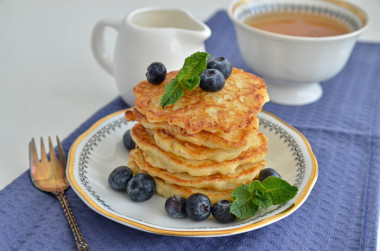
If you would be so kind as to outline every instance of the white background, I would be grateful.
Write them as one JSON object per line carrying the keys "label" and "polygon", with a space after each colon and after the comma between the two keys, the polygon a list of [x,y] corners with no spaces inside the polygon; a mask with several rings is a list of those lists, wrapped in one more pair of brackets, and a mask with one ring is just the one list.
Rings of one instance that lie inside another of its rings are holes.
{"label": "white background", "polygon": [[[123,17],[136,8],[148,6],[163,6],[180,7],[189,11],[197,18],[204,21],[213,15],[216,10],[224,9],[228,6],[229,0],[133,0],[106,1],[102,0],[52,0],[48,1],[38,0],[0,0],[0,162],[0,190],[28,168],[28,143],[32,137],[38,138],[58,135],[62,140],[77,128],[83,121],[118,95],[117,89],[111,76],[100,68],[91,53],[90,40],[92,28],[98,20],[104,17]],[[380,0],[351,0],[368,12],[370,19],[370,24],[367,31],[361,36],[360,41],[380,42]],[[106,35],[107,44],[112,48],[117,34],[110,30]]]}

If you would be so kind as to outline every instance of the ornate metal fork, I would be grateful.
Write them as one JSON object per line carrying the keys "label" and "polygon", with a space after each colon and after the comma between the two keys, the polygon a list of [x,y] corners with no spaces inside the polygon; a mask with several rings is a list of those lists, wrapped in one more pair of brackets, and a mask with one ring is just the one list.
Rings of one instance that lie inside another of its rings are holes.
{"label": "ornate metal fork", "polygon": [[50,162],[48,159],[42,137],[41,140],[41,159],[39,162],[34,137],[29,144],[29,150],[30,172],[33,184],[39,189],[43,191],[53,193],[57,198],[59,200],[74,236],[78,250],[90,250],[88,244],[84,239],[75,218],[64,193],[64,192],[70,185],[67,179],[65,170],[66,166],[66,157],[61,144],[57,136],[58,159],[57,157],[50,137],[49,140]]}

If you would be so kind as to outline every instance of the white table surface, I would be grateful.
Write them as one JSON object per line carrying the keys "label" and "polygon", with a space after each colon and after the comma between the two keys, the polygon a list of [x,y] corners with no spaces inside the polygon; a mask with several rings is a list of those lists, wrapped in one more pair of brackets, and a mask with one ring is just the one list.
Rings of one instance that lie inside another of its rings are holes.
{"label": "white table surface", "polygon": [[[0,190],[28,169],[28,143],[32,137],[38,138],[42,136],[47,142],[47,136],[53,136],[58,135],[62,140],[77,128],[83,121],[118,95],[117,89],[111,76],[101,69],[92,55],[90,45],[90,36],[93,27],[98,20],[104,17],[122,17],[137,8],[149,6],[167,6],[184,8],[189,11],[200,20],[206,20],[214,14],[216,10],[224,9],[228,6],[229,0],[120,0],[116,1],[86,0],[52,0],[48,1],[40,0],[1,0],[0,5],[0,138]],[[380,0],[350,0],[368,12],[370,19],[369,27],[359,40],[369,42],[380,42]],[[110,31],[107,35],[107,43],[111,49],[117,35]]]}

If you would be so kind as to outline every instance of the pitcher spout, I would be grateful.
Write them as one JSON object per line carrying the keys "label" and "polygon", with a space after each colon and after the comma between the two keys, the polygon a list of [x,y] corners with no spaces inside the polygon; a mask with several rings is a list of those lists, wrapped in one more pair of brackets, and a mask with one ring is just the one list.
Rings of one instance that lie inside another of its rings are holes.
{"label": "pitcher spout", "polygon": [[211,35],[211,31],[209,27],[205,24],[194,17],[192,14],[185,10],[180,9],[183,13],[183,19],[180,21],[184,22],[180,24],[178,28],[182,27],[183,25],[183,33],[188,32],[189,36],[194,35],[193,39],[199,40],[197,41],[199,42],[203,42],[208,39]]}
{"label": "pitcher spout", "polygon": [[175,9],[181,13],[181,17],[177,19],[178,22],[175,28],[175,36],[177,40],[181,42],[184,47],[192,48],[196,48],[196,50],[201,51],[205,51],[204,43],[211,35],[211,31],[209,27],[205,24],[197,19],[190,13],[185,10],[179,9]]}

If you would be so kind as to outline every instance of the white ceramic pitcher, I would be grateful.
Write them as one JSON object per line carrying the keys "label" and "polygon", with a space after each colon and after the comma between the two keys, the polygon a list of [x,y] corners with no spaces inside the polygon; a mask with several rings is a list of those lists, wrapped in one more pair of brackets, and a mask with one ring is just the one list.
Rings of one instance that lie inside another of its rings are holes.
{"label": "white ceramic pitcher", "polygon": [[[204,24],[194,18],[191,14],[184,10],[173,8],[151,7],[132,11],[125,19],[106,18],[99,21],[94,28],[92,35],[92,49],[95,57],[99,64],[109,73],[114,76],[117,85],[121,96],[127,104],[133,106],[135,98],[133,91],[134,86],[146,78],[145,74],[148,66],[153,62],[160,62],[164,64],[168,72],[180,69],[184,63],[184,59],[196,51],[205,51],[204,42],[211,34],[210,29]],[[118,31],[118,35],[113,57],[109,53],[105,48],[104,39],[104,32],[107,27],[111,27]]]}

